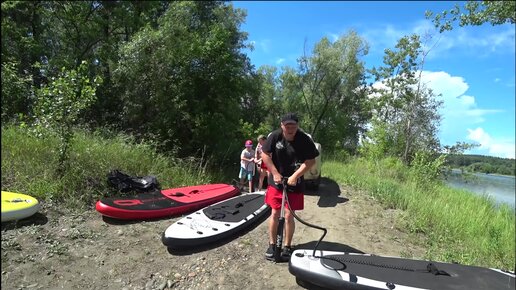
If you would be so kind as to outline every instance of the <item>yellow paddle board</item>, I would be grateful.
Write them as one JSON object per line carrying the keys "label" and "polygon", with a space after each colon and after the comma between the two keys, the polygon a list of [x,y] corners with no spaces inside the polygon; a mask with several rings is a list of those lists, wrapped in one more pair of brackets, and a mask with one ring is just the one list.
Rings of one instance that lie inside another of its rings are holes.
{"label": "yellow paddle board", "polygon": [[37,199],[31,196],[23,194],[3,191],[1,191],[1,222],[22,219],[31,216],[36,213],[40,209],[40,205]]}

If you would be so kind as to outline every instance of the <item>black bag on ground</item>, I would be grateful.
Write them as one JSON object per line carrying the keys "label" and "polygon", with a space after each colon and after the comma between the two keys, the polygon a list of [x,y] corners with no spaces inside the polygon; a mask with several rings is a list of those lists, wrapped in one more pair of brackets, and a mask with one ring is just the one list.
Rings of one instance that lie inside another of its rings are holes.
{"label": "black bag on ground", "polygon": [[160,188],[159,182],[155,176],[148,176],[140,177],[138,176],[134,177],[123,173],[118,170],[113,170],[107,175],[108,183],[112,186],[116,188],[121,192],[127,192],[131,191],[146,192],[153,191]]}

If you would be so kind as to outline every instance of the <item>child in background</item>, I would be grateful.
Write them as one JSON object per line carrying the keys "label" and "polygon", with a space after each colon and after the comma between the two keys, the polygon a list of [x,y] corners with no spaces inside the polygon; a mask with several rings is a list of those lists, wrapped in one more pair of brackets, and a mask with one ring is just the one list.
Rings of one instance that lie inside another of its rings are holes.
{"label": "child in background", "polygon": [[253,145],[251,140],[247,140],[245,143],[245,148],[242,152],[240,157],[241,161],[241,166],[239,175],[240,181],[240,187],[242,190],[246,177],[249,181],[249,192],[252,192],[253,188],[253,180],[255,165],[254,160],[255,162],[255,152],[253,149]]}
{"label": "child in background", "polygon": [[259,172],[259,180],[258,191],[261,191],[263,187],[263,183],[266,176],[267,178],[267,168],[264,162],[262,162],[261,153],[262,155],[262,146],[265,142],[267,138],[263,135],[259,135],[258,140],[258,144],[256,148],[255,162],[258,166]]}

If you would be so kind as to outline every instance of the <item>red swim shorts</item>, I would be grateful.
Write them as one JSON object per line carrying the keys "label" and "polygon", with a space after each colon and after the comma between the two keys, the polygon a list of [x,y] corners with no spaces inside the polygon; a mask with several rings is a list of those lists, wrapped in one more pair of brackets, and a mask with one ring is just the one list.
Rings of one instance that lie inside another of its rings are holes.
{"label": "red swim shorts", "polygon": [[[282,190],[279,190],[273,186],[269,185],[266,192],[265,199],[265,203],[269,205],[273,209],[281,209],[282,194]],[[301,193],[287,192],[288,200],[292,210],[302,210],[304,207],[304,195]],[[286,200],[284,205],[289,208]]]}

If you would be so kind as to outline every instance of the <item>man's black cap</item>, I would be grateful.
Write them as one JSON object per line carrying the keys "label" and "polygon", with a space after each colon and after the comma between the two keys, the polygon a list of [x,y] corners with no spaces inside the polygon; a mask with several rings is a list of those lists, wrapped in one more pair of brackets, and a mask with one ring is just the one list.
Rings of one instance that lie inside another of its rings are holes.
{"label": "man's black cap", "polygon": [[296,114],[294,113],[287,113],[282,117],[281,121],[284,125],[289,124],[297,124],[298,122],[298,118]]}

